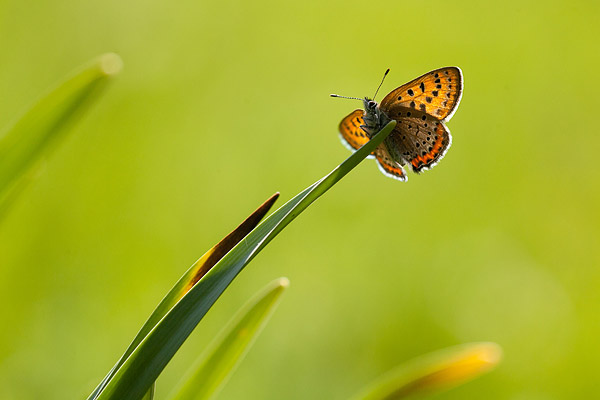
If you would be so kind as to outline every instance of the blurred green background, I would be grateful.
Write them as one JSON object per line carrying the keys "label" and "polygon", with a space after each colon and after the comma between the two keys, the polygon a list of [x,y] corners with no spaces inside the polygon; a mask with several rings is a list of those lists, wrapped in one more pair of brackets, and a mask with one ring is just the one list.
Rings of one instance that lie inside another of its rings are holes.
{"label": "blurred green background", "polygon": [[163,295],[189,266],[276,190],[282,192],[282,203],[324,175],[349,155],[336,136],[339,120],[360,104],[327,97],[330,92],[354,96],[372,95],[386,67],[392,70],[378,96],[434,68],[460,65],[465,79],[464,99],[449,125],[454,142],[445,159],[434,169],[403,184],[382,176],[371,159],[364,162],[283,232],[234,282],[160,377],[156,394],[162,399],[225,321],[259,288],[278,276],[290,277],[291,287],[273,318],[223,392],[222,399],[345,399],[386,371],[412,357],[458,343],[486,340],[502,344],[506,358],[496,372],[434,398],[538,399],[597,397],[600,324],[600,176],[598,148],[600,2],[594,1],[414,2],[402,1],[116,1],[38,1],[1,0],[0,5],[0,127],[9,124],[41,94],[76,67],[106,51],[115,51],[124,59],[124,71],[63,143],[38,169],[35,179],[0,225],[0,297],[3,323],[0,332],[0,399],[51,399],[84,398],[112,366]]}

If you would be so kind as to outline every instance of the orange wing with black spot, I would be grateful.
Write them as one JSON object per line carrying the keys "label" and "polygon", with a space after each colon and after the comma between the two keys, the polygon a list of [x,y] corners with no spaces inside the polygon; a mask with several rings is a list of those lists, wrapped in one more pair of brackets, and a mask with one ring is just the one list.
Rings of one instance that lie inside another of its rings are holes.
{"label": "orange wing with black spot", "polygon": [[342,138],[342,142],[352,150],[356,150],[369,141],[369,139],[365,131],[361,127],[364,123],[363,116],[365,112],[361,109],[357,109],[344,118],[339,125],[339,130]]}
{"label": "orange wing with black spot", "polygon": [[451,118],[458,106],[462,95],[463,81],[461,70],[457,67],[444,67],[427,73],[412,81],[399,87],[388,94],[381,102],[380,107],[390,118],[397,119],[393,114],[393,109],[400,107],[408,109],[414,109],[428,114],[442,121],[447,121]]}
{"label": "orange wing with black spot", "polygon": [[407,181],[407,177],[405,172],[401,165],[394,161],[388,151],[386,145],[383,143],[377,147],[375,151],[375,155],[380,171],[385,175],[394,179],[402,181]]}

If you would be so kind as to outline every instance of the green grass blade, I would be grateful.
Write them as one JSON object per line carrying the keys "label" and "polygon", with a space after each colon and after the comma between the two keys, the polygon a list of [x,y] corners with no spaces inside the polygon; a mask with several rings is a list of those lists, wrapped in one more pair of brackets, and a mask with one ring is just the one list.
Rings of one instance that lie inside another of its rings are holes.
{"label": "green grass blade", "polygon": [[205,351],[196,364],[182,381],[180,388],[176,390],[172,400],[201,400],[213,398],[226,382],[264,327],[280,301],[281,294],[289,286],[288,278],[281,278],[271,283],[255,296],[237,313],[223,330],[215,338]]}
{"label": "green grass blade", "polygon": [[297,195],[266,219],[243,239],[210,270],[198,282],[164,317],[143,340],[118,370],[99,395],[97,399],[139,399],[156,379],[173,356],[205,314],[237,275],[252,258],[298,215],[364,159],[391,133],[396,123],[393,121],[388,124],[368,142],[326,176]]}
{"label": "green grass blade", "polygon": [[164,316],[182,297],[209,270],[228,252],[250,232],[254,229],[271,208],[279,196],[279,193],[275,193],[259,207],[236,228],[223,239],[209,250],[192,265],[162,300],[142,327],[127,349],[120,359],[103,380],[90,395],[87,399],[94,399],[104,387],[107,381],[111,379],[114,373],[123,363],[144,338]]}
{"label": "green grass blade", "polygon": [[142,398],[142,400],[153,400],[154,398],[155,389],[155,385],[154,383]]}
{"label": "green grass blade", "polygon": [[353,400],[395,400],[402,399],[418,394],[438,392],[467,382],[492,369],[500,362],[502,352],[500,347],[495,343],[483,342],[462,345],[442,350],[411,361],[391,371],[360,394]]}
{"label": "green grass blade", "polygon": [[[103,55],[96,60],[72,75],[43,97],[13,125],[0,134],[0,199],[10,199],[6,192],[17,185],[18,179],[32,167],[42,154],[58,142],[65,134],[67,126],[74,122],[90,104],[110,77],[118,73],[121,68],[121,59],[115,54],[110,53]],[[0,210],[6,207],[0,204]]]}

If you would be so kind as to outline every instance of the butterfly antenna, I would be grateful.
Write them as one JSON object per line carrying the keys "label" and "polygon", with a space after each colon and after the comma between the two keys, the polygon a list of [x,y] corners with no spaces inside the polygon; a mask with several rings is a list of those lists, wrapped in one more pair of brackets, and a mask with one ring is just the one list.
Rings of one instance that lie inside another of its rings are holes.
{"label": "butterfly antenna", "polygon": [[384,81],[386,77],[390,70],[389,67],[385,72],[380,84],[377,89],[374,96],[373,97],[374,100],[376,96]]}
{"label": "butterfly antenna", "polygon": [[342,96],[335,94],[330,94],[330,97],[334,97],[341,98],[350,99],[361,100],[361,101],[364,99],[353,97]]}

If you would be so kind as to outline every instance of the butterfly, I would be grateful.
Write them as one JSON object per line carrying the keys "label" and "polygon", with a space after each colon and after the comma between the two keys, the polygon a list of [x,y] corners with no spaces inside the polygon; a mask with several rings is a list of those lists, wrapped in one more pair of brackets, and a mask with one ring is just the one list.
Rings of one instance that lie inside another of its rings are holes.
{"label": "butterfly", "polygon": [[[415,174],[433,168],[445,155],[451,144],[452,138],[445,122],[449,121],[455,112],[460,102],[463,89],[463,79],[461,70],[457,67],[443,67],[429,72],[397,88],[384,97],[380,104],[367,97],[363,99],[353,98],[363,101],[364,109],[355,110],[343,119],[339,125],[342,142],[354,151],[369,141],[371,137],[392,120],[396,120],[397,124],[393,131],[376,149],[370,156],[376,159],[379,168],[384,175],[402,181],[408,181],[404,167],[408,166]],[[335,94],[331,97],[343,97]]]}

